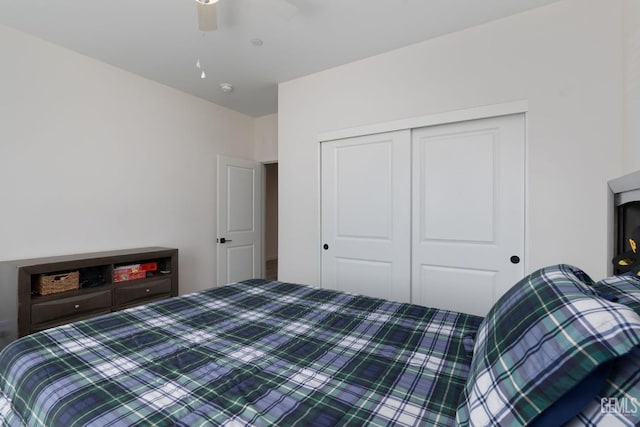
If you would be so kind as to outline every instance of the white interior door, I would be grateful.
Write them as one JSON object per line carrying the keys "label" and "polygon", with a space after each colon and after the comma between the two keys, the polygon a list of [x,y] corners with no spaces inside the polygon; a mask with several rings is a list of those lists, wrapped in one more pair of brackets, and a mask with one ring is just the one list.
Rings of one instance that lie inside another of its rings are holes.
{"label": "white interior door", "polygon": [[321,284],[323,288],[335,289],[405,302],[410,301],[410,177],[410,130],[358,137],[321,143],[322,179],[322,261]]}
{"label": "white interior door", "polygon": [[221,156],[217,158],[217,271],[218,285],[225,284],[247,279],[261,277],[262,255],[262,168],[260,164],[252,161]]}
{"label": "white interior door", "polygon": [[470,313],[484,316],[496,300],[524,275],[524,155],[525,122],[523,114],[512,115],[422,128],[413,131],[413,155],[412,276],[413,302],[423,305]]}

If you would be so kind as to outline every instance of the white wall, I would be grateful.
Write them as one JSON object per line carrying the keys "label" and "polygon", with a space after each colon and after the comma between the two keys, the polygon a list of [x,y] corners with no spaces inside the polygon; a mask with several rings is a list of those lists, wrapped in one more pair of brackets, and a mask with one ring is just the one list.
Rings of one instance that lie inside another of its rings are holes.
{"label": "white wall", "polygon": [[623,5],[624,57],[625,127],[625,147],[623,159],[624,173],[629,173],[640,169],[640,0],[624,0]]}
{"label": "white wall", "polygon": [[265,115],[254,120],[255,126],[255,157],[256,161],[265,163],[265,225],[264,237],[265,259],[270,260],[278,258],[278,166],[276,162],[278,161],[278,114]]}
{"label": "white wall", "polygon": [[180,250],[180,293],[211,287],[215,282],[216,154],[254,158],[254,122],[251,118],[15,31],[0,26],[0,189],[0,256],[2,260],[156,245],[176,247]]}
{"label": "white wall", "polygon": [[264,116],[255,119],[255,159],[260,162],[274,162],[278,160],[278,114],[272,114]]}
{"label": "white wall", "polygon": [[319,150],[317,137],[320,132],[525,99],[529,105],[527,137],[528,198],[527,215],[527,268],[531,270],[550,264],[566,262],[578,265],[597,278],[606,275],[606,181],[621,174],[623,126],[622,63],[622,4],[620,0],[567,0],[545,7],[281,84],[279,88],[279,158],[280,190],[279,279],[288,281],[318,284],[319,264]]}

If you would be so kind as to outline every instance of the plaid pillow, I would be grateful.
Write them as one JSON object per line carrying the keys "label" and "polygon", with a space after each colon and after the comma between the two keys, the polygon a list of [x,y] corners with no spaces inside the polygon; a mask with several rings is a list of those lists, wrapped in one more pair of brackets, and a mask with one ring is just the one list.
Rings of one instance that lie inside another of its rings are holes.
{"label": "plaid pillow", "polygon": [[640,343],[640,316],[625,306],[611,302],[597,296],[592,281],[583,271],[569,265],[559,265],[541,269],[520,281],[498,300],[479,327],[469,375],[457,412],[457,422],[461,425],[523,425],[528,423],[583,379],[600,364],[625,354]]}
{"label": "plaid pillow", "polygon": [[634,350],[621,357],[614,362],[612,371],[609,376],[603,389],[572,419],[564,427],[622,426],[640,426],[640,354],[640,350]]}
{"label": "plaid pillow", "polygon": [[606,278],[598,282],[594,285],[597,292],[602,296],[613,301],[626,305],[640,315],[640,278],[637,274],[633,273]]}

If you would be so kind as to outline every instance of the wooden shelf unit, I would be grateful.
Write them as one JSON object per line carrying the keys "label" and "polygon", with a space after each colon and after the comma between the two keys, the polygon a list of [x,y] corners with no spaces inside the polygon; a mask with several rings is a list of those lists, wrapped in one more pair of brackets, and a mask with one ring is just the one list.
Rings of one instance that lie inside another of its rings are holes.
{"label": "wooden shelf unit", "polygon": [[[140,248],[0,262],[0,349],[19,337],[41,330],[115,311],[178,295],[178,250],[173,248],[157,247]],[[45,274],[54,274],[69,271],[80,271],[80,289],[45,295],[36,295],[33,291],[38,276]],[[158,270],[147,274],[146,278],[117,282],[113,282],[113,271],[115,267],[150,262],[158,262]]]}

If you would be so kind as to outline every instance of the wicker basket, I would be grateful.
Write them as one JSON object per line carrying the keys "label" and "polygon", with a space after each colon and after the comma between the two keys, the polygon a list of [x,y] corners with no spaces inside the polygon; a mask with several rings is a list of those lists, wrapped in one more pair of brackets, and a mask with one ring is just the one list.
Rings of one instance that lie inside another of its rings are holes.
{"label": "wicker basket", "polygon": [[44,274],[37,277],[35,285],[35,292],[41,295],[46,295],[68,291],[78,289],[79,287],[79,271],[72,271],[72,272],[52,274]]}

